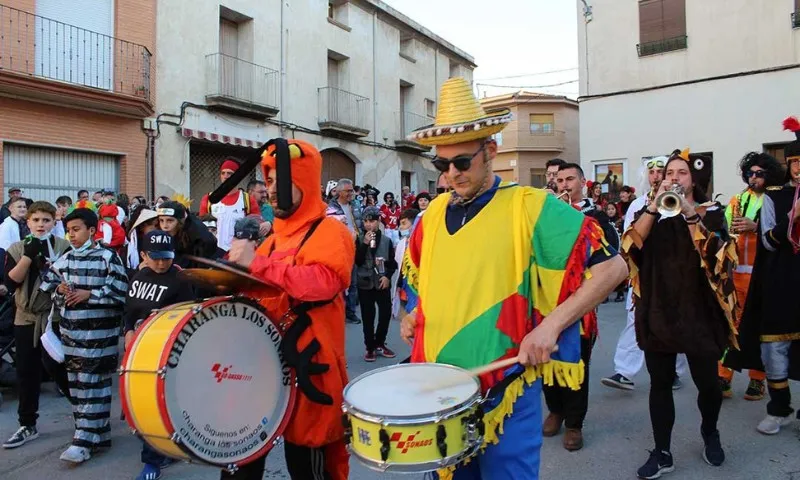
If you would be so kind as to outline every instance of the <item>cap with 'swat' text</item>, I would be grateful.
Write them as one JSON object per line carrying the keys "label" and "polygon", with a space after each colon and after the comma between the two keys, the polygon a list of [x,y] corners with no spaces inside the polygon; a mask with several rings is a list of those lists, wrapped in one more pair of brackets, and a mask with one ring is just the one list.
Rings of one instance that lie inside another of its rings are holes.
{"label": "cap with 'swat' text", "polygon": [[174,242],[172,237],[166,232],[159,230],[155,230],[146,234],[141,250],[147,253],[149,257],[155,260],[170,259],[174,259],[175,255]]}

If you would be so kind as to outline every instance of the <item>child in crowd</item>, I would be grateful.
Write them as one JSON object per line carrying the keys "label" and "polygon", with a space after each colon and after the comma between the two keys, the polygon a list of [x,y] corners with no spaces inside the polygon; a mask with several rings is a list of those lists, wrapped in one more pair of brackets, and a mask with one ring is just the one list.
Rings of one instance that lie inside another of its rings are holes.
{"label": "child in crowd", "polygon": [[[68,392],[67,376],[63,365],[56,363],[42,348],[40,338],[46,326],[52,307],[51,296],[39,290],[41,283],[41,273],[47,270],[50,264],[63,255],[70,247],[69,242],[52,234],[56,217],[56,208],[48,202],[34,202],[28,210],[26,216],[31,235],[9,247],[6,257],[6,272],[5,285],[13,294],[16,310],[14,321],[14,335],[16,346],[15,360],[17,373],[19,398],[18,411],[19,428],[2,446],[7,449],[19,447],[38,438],[37,424],[43,361],[61,392]],[[53,323],[53,329],[58,336],[58,323]]]}
{"label": "child in crowd", "polygon": [[72,444],[60,457],[64,461],[78,464],[90,459],[92,453],[102,447],[108,447],[111,443],[110,413],[111,409],[112,377],[117,368],[119,328],[128,284],[125,268],[117,254],[96,244],[93,239],[97,231],[98,219],[94,212],[80,208],[72,211],[64,220],[72,250],[60,257],[46,273],[40,289],[46,292],[57,292],[56,302],[61,305],[61,331],[70,395],[73,399],[73,413],[75,428]]}
{"label": "child in crowd", "polygon": [[[129,348],[134,338],[134,333],[138,323],[144,320],[155,310],[177,303],[193,300],[194,294],[191,284],[181,281],[178,277],[179,267],[173,265],[175,254],[174,239],[166,232],[154,229],[145,235],[140,248],[144,266],[132,277],[126,300],[124,317],[125,349]],[[141,458],[144,468],[135,480],[155,480],[161,477],[161,470],[173,462],[154,451],[147,443],[143,443]],[[150,293],[157,292],[156,296]]]}
{"label": "child in crowd", "polygon": [[[363,212],[364,235],[359,235],[356,246],[355,260],[357,281],[366,350],[364,359],[369,362],[376,361],[376,354],[389,358],[395,358],[395,353],[386,346],[386,339],[391,318],[391,306],[390,280],[398,268],[391,240],[380,231],[380,212],[375,206],[369,206]],[[377,332],[375,327],[376,303],[378,316]]]}

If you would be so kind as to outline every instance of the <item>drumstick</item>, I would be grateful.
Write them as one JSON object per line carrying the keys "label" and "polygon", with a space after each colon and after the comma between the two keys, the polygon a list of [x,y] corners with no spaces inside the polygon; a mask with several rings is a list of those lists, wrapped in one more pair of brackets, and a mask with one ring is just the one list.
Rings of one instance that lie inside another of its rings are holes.
{"label": "drumstick", "polygon": [[[475,377],[500,369],[512,366],[518,363],[518,357],[513,357],[496,361],[483,366],[467,370],[467,372],[470,376]],[[438,390],[458,386],[464,382],[460,379],[446,379],[443,381],[432,384],[420,389],[420,393],[426,393]],[[551,352],[557,352],[559,348],[557,344]]]}

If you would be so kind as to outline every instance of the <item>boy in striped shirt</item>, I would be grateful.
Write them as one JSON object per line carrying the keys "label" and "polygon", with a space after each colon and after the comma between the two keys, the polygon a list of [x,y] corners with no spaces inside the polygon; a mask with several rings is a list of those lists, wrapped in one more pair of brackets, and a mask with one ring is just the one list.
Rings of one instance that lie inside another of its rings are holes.
{"label": "boy in striped shirt", "polygon": [[64,461],[78,464],[88,460],[97,448],[110,446],[110,421],[112,376],[117,366],[119,332],[128,283],[124,266],[116,253],[93,242],[99,219],[91,210],[78,208],[66,216],[64,222],[72,249],[56,261],[39,288],[46,292],[56,292],[55,299],[59,305],[62,319],[60,323],[70,394],[73,399],[73,412],[75,428],[72,444],[60,457]]}

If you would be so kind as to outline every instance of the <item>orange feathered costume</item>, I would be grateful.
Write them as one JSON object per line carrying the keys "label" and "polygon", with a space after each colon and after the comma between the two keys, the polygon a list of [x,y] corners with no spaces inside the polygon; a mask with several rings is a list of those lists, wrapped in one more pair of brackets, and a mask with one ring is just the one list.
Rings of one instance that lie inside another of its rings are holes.
{"label": "orange feathered costume", "polygon": [[[348,382],[345,352],[345,307],[343,293],[349,286],[355,251],[354,242],[345,225],[334,219],[325,217],[326,205],[321,198],[319,187],[321,179],[322,158],[316,148],[309,143],[298,140],[289,140],[291,154],[291,182],[304,194],[300,206],[288,219],[275,218],[274,233],[261,245],[250,268],[252,273],[279,287],[283,292],[277,296],[265,296],[254,292],[271,317],[277,320],[299,302],[334,300],[330,303],[310,310],[311,326],[303,332],[297,345],[300,352],[315,339],[320,343],[321,348],[311,361],[330,366],[326,373],[310,376],[313,386],[333,398],[332,406],[313,403],[302,391],[298,393],[292,416],[284,435],[286,441],[296,445],[318,448],[325,446],[326,469],[336,480],[348,478],[348,457],[343,440],[344,433],[341,407],[343,390]],[[271,146],[263,155],[262,164],[265,180],[271,170],[276,168],[275,147]],[[299,246],[313,224],[319,221],[318,226],[298,251]]]}

